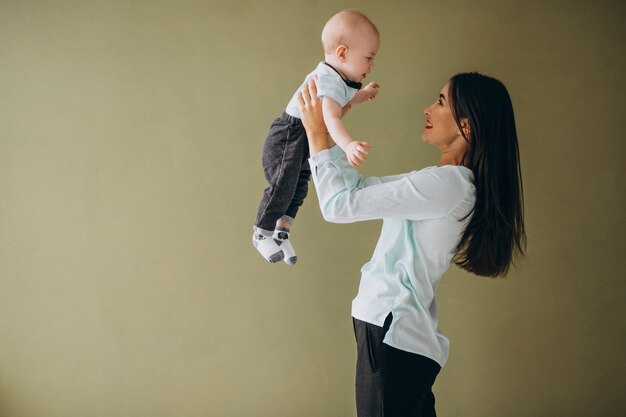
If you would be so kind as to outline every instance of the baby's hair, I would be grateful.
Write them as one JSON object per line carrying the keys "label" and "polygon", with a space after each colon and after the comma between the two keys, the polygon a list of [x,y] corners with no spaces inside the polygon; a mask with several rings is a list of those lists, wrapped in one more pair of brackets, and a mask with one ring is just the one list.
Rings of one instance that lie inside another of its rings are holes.
{"label": "baby's hair", "polygon": [[340,44],[347,44],[351,40],[354,33],[363,30],[370,30],[379,37],[379,32],[377,28],[363,13],[353,10],[344,10],[337,13],[330,18],[323,29],[321,38],[324,51],[325,54],[331,54]]}

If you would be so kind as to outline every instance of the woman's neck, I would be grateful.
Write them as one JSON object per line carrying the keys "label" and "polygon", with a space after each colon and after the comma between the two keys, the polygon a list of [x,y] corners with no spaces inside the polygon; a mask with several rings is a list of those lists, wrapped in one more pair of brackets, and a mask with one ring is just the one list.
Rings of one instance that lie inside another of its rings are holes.
{"label": "woman's neck", "polygon": [[446,165],[457,165],[455,166],[463,165],[463,156],[465,155],[462,155],[457,152],[442,152],[439,163],[438,164],[439,167]]}
{"label": "woman's neck", "polygon": [[457,165],[455,166],[463,165],[465,155],[468,150],[469,146],[467,142],[464,138],[459,135],[456,140],[449,145],[445,147],[440,147],[441,153],[440,160],[437,166],[452,165]]}

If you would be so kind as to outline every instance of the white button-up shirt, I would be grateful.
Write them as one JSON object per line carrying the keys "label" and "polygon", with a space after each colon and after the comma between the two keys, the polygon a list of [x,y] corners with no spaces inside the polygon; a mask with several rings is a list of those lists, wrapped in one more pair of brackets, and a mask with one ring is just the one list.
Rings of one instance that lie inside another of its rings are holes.
{"label": "white button-up shirt", "polygon": [[314,156],[309,160],[322,214],[327,221],[338,223],[383,219],[382,231],[372,257],[361,269],[361,280],[358,293],[352,304],[352,317],[382,327],[388,314],[393,312],[393,322],[383,342],[395,348],[429,357],[443,367],[448,357],[449,341],[438,329],[435,293],[441,278],[450,265],[455,249],[468,223],[475,201],[475,190],[472,171],[462,166],[427,167],[421,170],[394,176],[364,178],[350,165],[341,149],[336,146]]}

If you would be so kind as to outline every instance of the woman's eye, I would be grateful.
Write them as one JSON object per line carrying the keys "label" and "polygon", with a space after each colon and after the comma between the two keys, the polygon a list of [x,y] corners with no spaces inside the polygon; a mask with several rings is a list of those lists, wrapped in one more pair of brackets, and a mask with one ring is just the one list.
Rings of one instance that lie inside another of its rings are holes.
{"label": "woman's eye", "polygon": [[442,105],[442,102],[440,98],[438,101],[439,106],[440,105]]}

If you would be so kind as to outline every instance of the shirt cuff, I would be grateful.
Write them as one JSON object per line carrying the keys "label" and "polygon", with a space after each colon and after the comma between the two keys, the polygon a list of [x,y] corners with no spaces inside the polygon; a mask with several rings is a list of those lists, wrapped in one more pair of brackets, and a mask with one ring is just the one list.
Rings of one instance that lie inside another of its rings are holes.
{"label": "shirt cuff", "polygon": [[335,145],[328,149],[324,149],[317,154],[311,157],[309,160],[310,165],[314,165],[316,166],[321,164],[324,162],[331,161],[335,160],[341,155],[342,151],[340,147]]}

